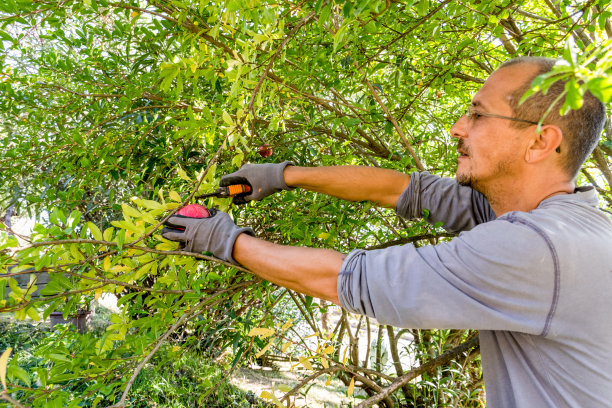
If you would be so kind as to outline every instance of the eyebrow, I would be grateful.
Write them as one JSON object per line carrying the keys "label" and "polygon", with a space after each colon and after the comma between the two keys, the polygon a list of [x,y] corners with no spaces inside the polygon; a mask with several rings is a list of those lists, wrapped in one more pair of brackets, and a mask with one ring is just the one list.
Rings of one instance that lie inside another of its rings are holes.
{"label": "eyebrow", "polygon": [[470,102],[470,105],[474,108],[481,108],[485,110],[486,111],[488,111],[486,104],[482,103],[482,101],[478,100],[477,100]]}

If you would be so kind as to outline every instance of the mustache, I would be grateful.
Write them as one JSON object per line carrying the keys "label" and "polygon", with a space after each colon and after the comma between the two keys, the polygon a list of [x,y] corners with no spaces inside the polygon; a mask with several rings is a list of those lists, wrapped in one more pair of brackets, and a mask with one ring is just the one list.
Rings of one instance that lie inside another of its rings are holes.
{"label": "mustache", "polygon": [[469,156],[470,154],[470,150],[468,146],[465,143],[464,139],[459,139],[458,141],[457,150],[460,151]]}

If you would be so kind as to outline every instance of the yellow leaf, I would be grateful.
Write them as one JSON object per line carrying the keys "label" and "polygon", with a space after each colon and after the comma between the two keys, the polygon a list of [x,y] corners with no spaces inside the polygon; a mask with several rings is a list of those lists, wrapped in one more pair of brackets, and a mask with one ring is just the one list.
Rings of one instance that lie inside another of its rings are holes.
{"label": "yellow leaf", "polygon": [[248,336],[252,337],[257,336],[263,338],[268,337],[275,334],[275,330],[274,329],[266,328],[254,328],[249,331]]}
{"label": "yellow leaf", "polygon": [[143,199],[140,203],[145,208],[154,210],[163,208],[163,205],[160,203],[156,201],[152,200],[147,200]]}
{"label": "yellow leaf", "polygon": [[178,167],[177,166],[177,171],[180,178],[186,181],[188,181],[190,182],[191,180],[187,174],[182,168]]}
{"label": "yellow leaf", "polygon": [[20,310],[15,311],[13,316],[18,320],[24,320],[26,316],[26,312],[24,309],[20,309]]}
{"label": "yellow leaf", "polygon": [[7,390],[6,381],[6,375],[8,360],[12,351],[12,347],[11,349],[10,347],[5,350],[0,358],[0,379],[2,383],[3,387],[5,391]]}
{"label": "yellow leaf", "polygon": [[180,346],[173,346],[172,351],[175,352],[179,351],[181,348]]}
{"label": "yellow leaf", "polygon": [[330,386],[331,382],[331,376],[328,376],[328,377],[325,383],[325,386]]}
{"label": "yellow leaf", "polygon": [[231,126],[233,126],[235,125],[233,120],[230,115],[226,112],[224,111],[222,115],[223,121],[227,124]]}
{"label": "yellow leaf", "polygon": [[122,206],[124,217],[127,215],[131,217],[138,218],[142,217],[141,216],[141,213],[137,210],[130,206],[124,203]]}
{"label": "yellow leaf", "polygon": [[325,232],[321,232],[323,233],[318,234],[318,238],[325,240],[329,238],[330,236],[330,234]]}
{"label": "yellow leaf", "polygon": [[287,342],[282,345],[281,350],[283,353],[287,350],[292,343],[291,342]]}
{"label": "yellow leaf", "polygon": [[73,259],[78,261],[82,259],[83,259],[83,257],[78,250],[78,246],[76,244],[72,244],[69,248],[71,256],[73,257]]}
{"label": "yellow leaf", "polygon": [[329,346],[325,348],[323,352],[325,354],[330,354],[334,352],[334,348],[333,346]]}
{"label": "yellow leaf", "polygon": [[102,289],[100,288],[96,288],[98,289],[95,289],[94,295],[94,299],[96,300],[100,298],[102,293]]}
{"label": "yellow leaf", "polygon": [[109,271],[111,267],[111,260],[109,256],[106,256],[103,263],[103,268],[105,271]]}
{"label": "yellow leaf", "polygon": [[27,314],[32,320],[36,321],[40,320],[40,317],[38,313],[35,308],[32,307],[27,309]]}
{"label": "yellow leaf", "polygon": [[175,191],[171,191],[169,194],[170,199],[177,202],[182,202],[180,195]]}
{"label": "yellow leaf", "polygon": [[257,353],[256,354],[256,358],[258,358],[262,356],[262,355],[266,353],[273,343],[274,343],[275,339],[272,339],[264,348]]}
{"label": "yellow leaf", "polygon": [[343,356],[342,362],[344,366],[345,365],[346,365],[348,358],[347,354],[348,350],[348,346],[347,346],[344,351]]}
{"label": "yellow leaf", "polygon": [[155,249],[165,251],[171,251],[176,249],[179,243],[171,241],[167,241],[156,245],[155,248]]}
{"label": "yellow leaf", "polygon": [[292,390],[292,387],[286,384],[279,384],[278,387],[279,390],[286,393]]}
{"label": "yellow leaf", "polygon": [[144,265],[137,270],[133,278],[135,280],[137,280],[143,276],[148,273],[148,272],[151,268],[153,264],[154,263],[148,263]]}
{"label": "yellow leaf", "polygon": [[103,238],[102,234],[100,230],[95,224],[91,222],[87,222],[87,226],[92,235],[95,240],[103,240]]}
{"label": "yellow leaf", "polygon": [[268,400],[272,399],[272,394],[270,392],[266,391],[262,391],[260,395],[260,398]]}
{"label": "yellow leaf", "polygon": [[352,378],[347,390],[347,396],[350,397],[352,396],[354,389],[354,377]]}
{"label": "yellow leaf", "polygon": [[103,236],[104,240],[107,241],[111,241],[113,236],[114,230],[114,228],[113,227],[109,227],[104,231]]}
{"label": "yellow leaf", "polygon": [[309,370],[313,370],[313,368],[308,358],[304,357],[300,357],[299,360],[302,365],[307,369]]}
{"label": "yellow leaf", "polygon": [[328,358],[322,357],[321,359],[321,363],[324,368],[328,368],[329,366],[327,359]]}
{"label": "yellow leaf", "polygon": [[293,319],[291,319],[285,323],[281,328],[282,331],[284,331],[291,327],[293,322]]}

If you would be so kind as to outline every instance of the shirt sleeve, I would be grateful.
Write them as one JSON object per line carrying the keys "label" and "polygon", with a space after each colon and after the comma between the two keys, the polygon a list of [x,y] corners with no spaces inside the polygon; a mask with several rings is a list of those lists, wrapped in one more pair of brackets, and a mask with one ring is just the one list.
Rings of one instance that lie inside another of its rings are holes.
{"label": "shirt sleeve", "polygon": [[344,261],[338,279],[338,293],[341,306],[354,313],[364,314],[382,323],[399,327],[498,330],[509,330],[542,335],[553,306],[555,271],[550,251],[543,237],[526,225],[497,220],[477,226],[471,231],[462,233],[450,242],[416,248],[411,244],[370,251],[353,250]]}
{"label": "shirt sleeve", "polygon": [[408,219],[422,218],[425,214],[424,210],[428,210],[429,214],[427,220],[431,225],[441,221],[445,230],[453,232],[467,231],[479,224],[490,221],[496,217],[487,200],[482,194],[469,187],[460,185],[454,180],[432,175],[427,172],[416,172],[411,174],[411,179],[408,187],[401,195],[396,205],[396,212],[401,216]]}

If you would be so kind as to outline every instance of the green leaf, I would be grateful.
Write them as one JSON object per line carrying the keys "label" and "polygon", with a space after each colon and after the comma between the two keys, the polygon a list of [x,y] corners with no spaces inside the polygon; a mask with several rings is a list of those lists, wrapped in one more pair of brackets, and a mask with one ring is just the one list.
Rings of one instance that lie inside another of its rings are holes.
{"label": "green leaf", "polygon": [[591,79],[587,84],[588,90],[597,98],[604,103],[608,103],[612,101],[612,76],[605,77],[600,77]]}
{"label": "green leaf", "polygon": [[19,296],[21,296],[24,294],[24,290],[20,287],[18,283],[15,279],[11,277],[11,278],[8,279],[8,283],[10,288],[12,292]]}
{"label": "green leaf", "polygon": [[177,170],[179,177],[184,180],[190,182],[192,181],[185,171],[182,168],[178,167]]}
{"label": "green leaf", "polygon": [[104,231],[103,235],[103,239],[106,241],[112,241],[113,233],[114,235],[114,228],[110,227],[109,227]]}
{"label": "green leaf", "polygon": [[139,200],[139,204],[148,209],[156,210],[163,209],[163,205],[160,203],[156,201],[152,200]]}
{"label": "green leaf", "polygon": [[331,8],[332,4],[331,2],[323,8],[318,18],[318,22],[319,26],[320,27],[327,23],[331,13]]}
{"label": "green leaf", "polygon": [[141,267],[137,270],[133,277],[134,280],[138,280],[139,279],[143,276],[147,274],[154,264],[153,262],[149,262]]}
{"label": "green leaf", "polygon": [[121,250],[125,241],[125,230],[120,230],[117,234],[115,238],[115,242],[117,243],[119,250]]}
{"label": "green leaf", "polygon": [[353,22],[350,20],[345,20],[341,27],[338,30],[334,35],[333,50],[334,54],[337,50],[342,44],[345,35],[349,29],[350,25]]}
{"label": "green leaf", "polygon": [[225,111],[223,111],[222,116],[223,121],[230,126],[235,126],[235,123],[231,116]]}
{"label": "green leaf", "polygon": [[87,222],[87,227],[90,232],[95,240],[103,240],[103,238],[102,234],[100,230],[96,225],[91,222]]}
{"label": "green leaf", "polygon": [[31,386],[31,380],[29,375],[26,370],[20,367],[15,364],[10,364],[7,370],[7,376],[10,378],[17,378],[19,379],[29,387]]}
{"label": "green leaf", "polygon": [[575,110],[580,109],[583,103],[583,100],[579,84],[577,83],[575,79],[571,79],[570,81],[566,83],[565,88],[567,92],[566,99],[566,104],[568,104],[571,109]]}
{"label": "green leaf", "polygon": [[29,317],[33,320],[35,321],[39,321],[40,320],[40,316],[37,311],[35,307],[31,307],[27,308],[26,312],[28,316]]}
{"label": "green leaf", "polygon": [[125,218],[131,217],[138,218],[142,217],[142,215],[139,211],[128,205],[124,203],[124,204],[120,205],[122,206],[123,213]]}

